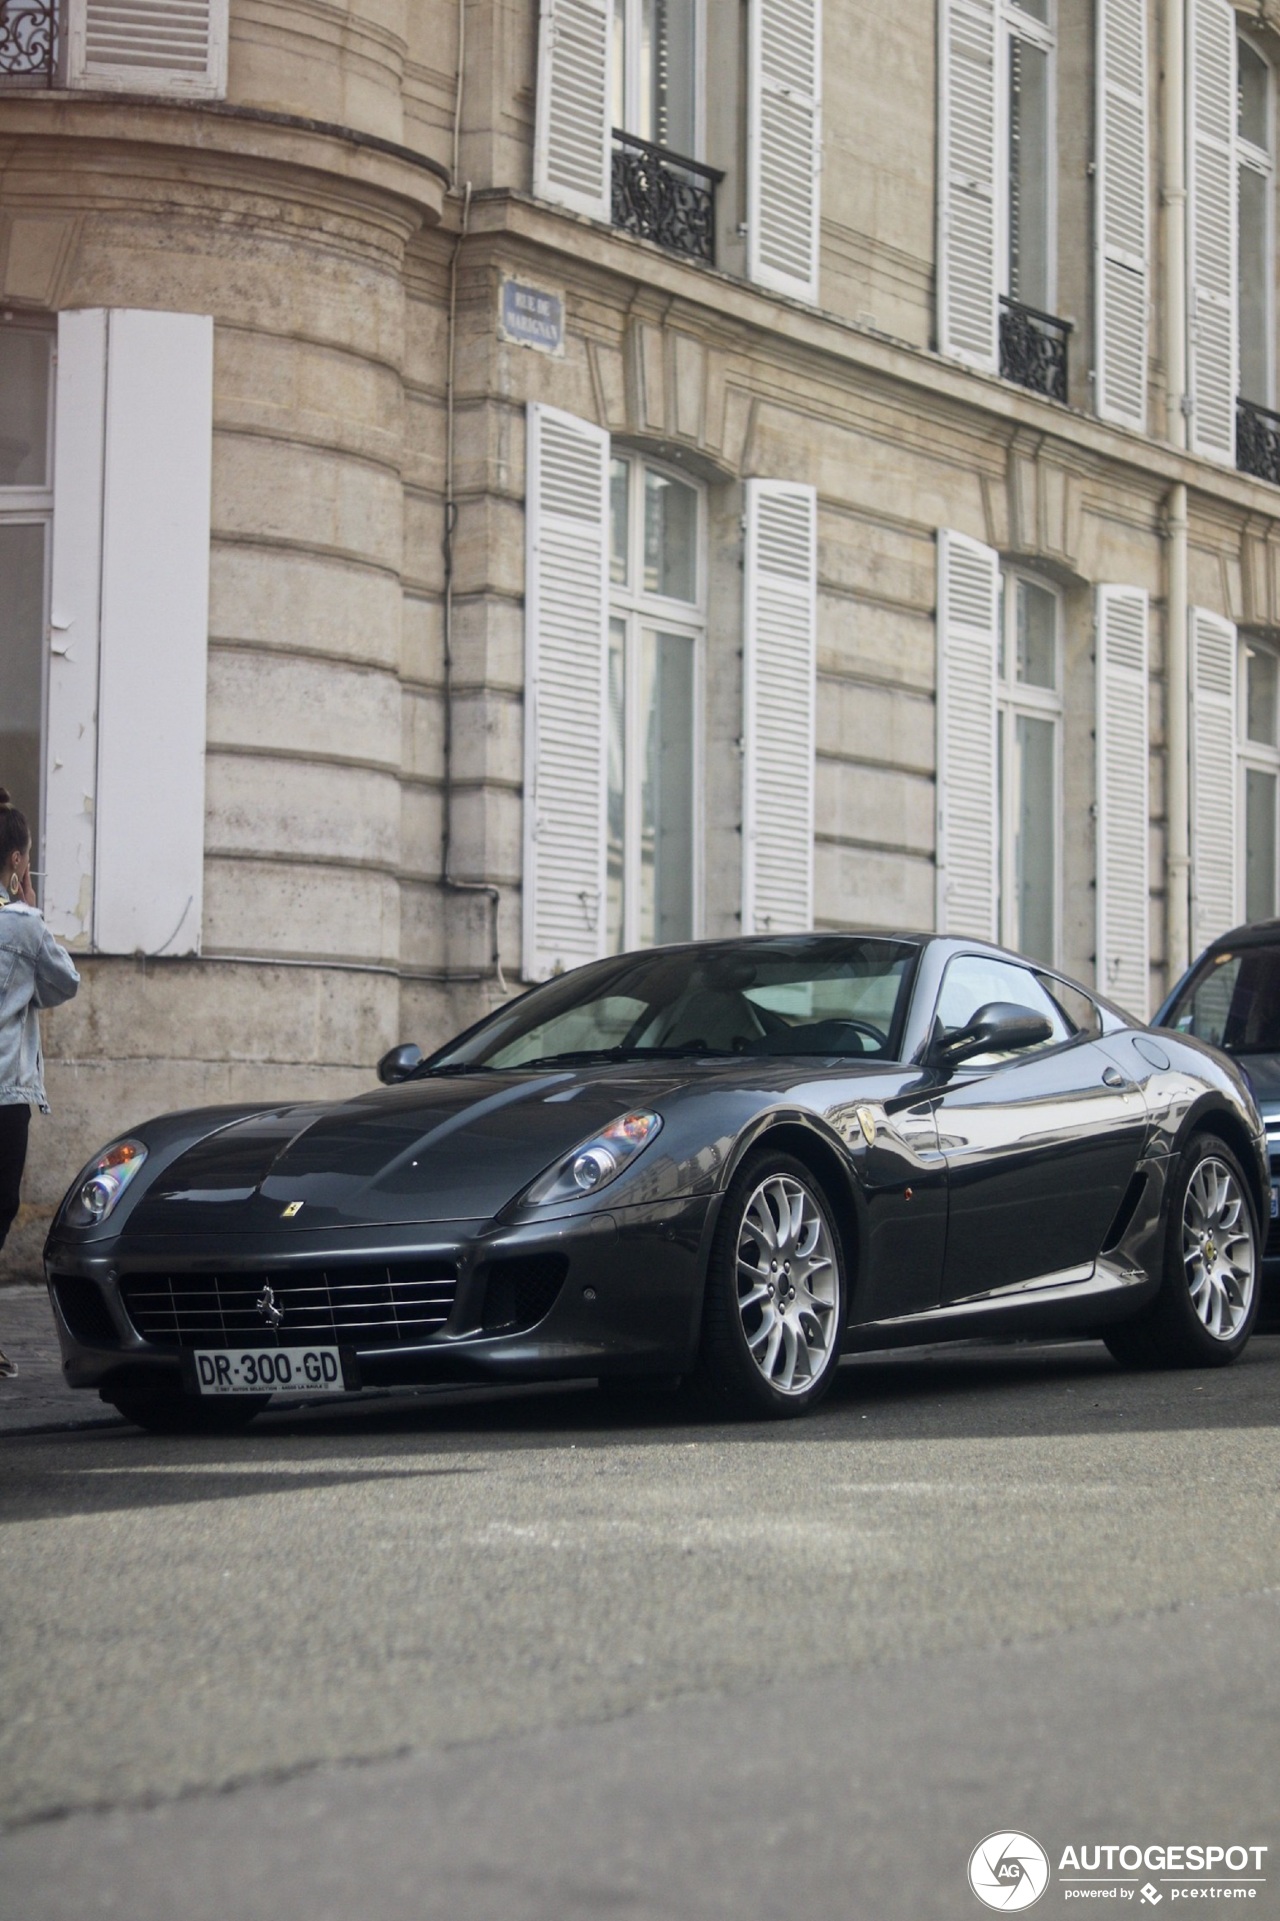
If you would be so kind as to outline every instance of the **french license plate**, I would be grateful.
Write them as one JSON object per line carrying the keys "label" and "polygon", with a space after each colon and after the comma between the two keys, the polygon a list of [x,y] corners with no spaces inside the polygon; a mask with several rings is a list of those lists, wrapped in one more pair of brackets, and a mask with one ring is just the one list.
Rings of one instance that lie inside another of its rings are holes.
{"label": "french license plate", "polygon": [[338,1346],[316,1346],[312,1347],[191,1350],[188,1380],[200,1396],[241,1395],[279,1392],[340,1393],[348,1390],[348,1370]]}
{"label": "french license plate", "polygon": [[1270,1215],[1272,1219],[1280,1219],[1280,1182],[1274,1180],[1271,1184]]}

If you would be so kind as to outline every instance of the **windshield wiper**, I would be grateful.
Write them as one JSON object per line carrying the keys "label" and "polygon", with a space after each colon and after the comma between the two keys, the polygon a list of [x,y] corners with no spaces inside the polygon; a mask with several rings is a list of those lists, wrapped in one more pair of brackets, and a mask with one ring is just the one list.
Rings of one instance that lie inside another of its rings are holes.
{"label": "windshield wiper", "polygon": [[728,1057],[728,1050],[710,1048],[700,1041],[672,1047],[616,1047],[570,1051],[514,1062],[507,1071],[601,1063],[605,1064],[649,1060]]}
{"label": "windshield wiper", "polygon": [[432,1065],[424,1063],[415,1068],[409,1078],[423,1078],[439,1076],[450,1076],[493,1071],[489,1063],[469,1060],[462,1060]]}

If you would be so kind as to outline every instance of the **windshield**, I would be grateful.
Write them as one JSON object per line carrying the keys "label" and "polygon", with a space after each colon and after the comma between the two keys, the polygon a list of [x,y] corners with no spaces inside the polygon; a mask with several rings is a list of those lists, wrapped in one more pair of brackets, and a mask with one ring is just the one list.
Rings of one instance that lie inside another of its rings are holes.
{"label": "windshield", "polygon": [[422,1064],[421,1073],[450,1071],[460,1067],[513,1068],[591,1061],[715,1055],[894,1058],[905,1009],[906,985],[918,951],[914,942],[833,936],[706,946],[625,956],[589,965],[531,992]]}
{"label": "windshield", "polygon": [[1210,1043],[1234,1055],[1280,1053],[1280,946],[1255,946],[1215,955],[1192,978],[1162,1024]]}

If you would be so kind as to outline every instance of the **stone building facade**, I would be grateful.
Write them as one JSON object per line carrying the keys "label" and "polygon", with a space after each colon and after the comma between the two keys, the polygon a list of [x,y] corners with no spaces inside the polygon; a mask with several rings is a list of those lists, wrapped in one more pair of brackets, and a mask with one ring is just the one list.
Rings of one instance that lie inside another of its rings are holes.
{"label": "stone building facade", "polygon": [[30,1268],[56,1198],[80,1161],[122,1127],[169,1106],[342,1095],[395,1039],[439,1040],[526,980],[628,944],[785,927],[949,927],[1003,938],[1146,1012],[1200,941],[1241,916],[1276,912],[1280,838],[1280,427],[1274,405],[1277,0],[902,0],[614,0],[140,0],[128,20],[98,0],[0,0],[0,776],[37,820],[46,911],[83,961],[80,998],[46,1020],[52,1119],[34,1131],[26,1210],[4,1259]]}

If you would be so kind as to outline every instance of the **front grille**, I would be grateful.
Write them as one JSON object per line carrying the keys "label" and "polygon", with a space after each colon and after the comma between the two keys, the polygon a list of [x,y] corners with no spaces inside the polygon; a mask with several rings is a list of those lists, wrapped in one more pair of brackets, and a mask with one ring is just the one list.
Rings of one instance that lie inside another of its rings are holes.
{"label": "front grille", "polygon": [[496,1262],[488,1268],[482,1325],[487,1332],[511,1332],[529,1329],[545,1317],[559,1294],[568,1270],[568,1258],[560,1253],[516,1257]]}
{"label": "front grille", "polygon": [[[421,1261],[229,1274],[133,1274],[121,1278],[121,1295],[133,1325],[146,1340],[168,1347],[295,1346],[317,1341],[338,1341],[361,1348],[385,1348],[419,1342],[437,1333],[446,1324],[457,1289],[453,1265]],[[283,1317],[277,1329],[259,1306],[267,1286]]]}
{"label": "front grille", "polygon": [[65,1277],[54,1281],[54,1290],[59,1310],[67,1327],[75,1339],[93,1346],[119,1346],[120,1336],[99,1287],[87,1278]]}

